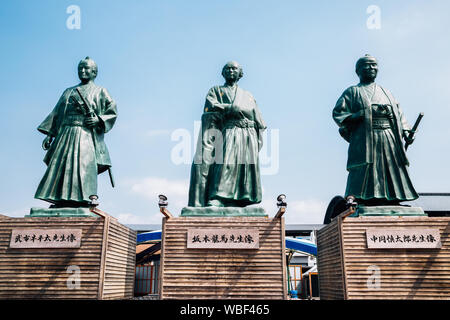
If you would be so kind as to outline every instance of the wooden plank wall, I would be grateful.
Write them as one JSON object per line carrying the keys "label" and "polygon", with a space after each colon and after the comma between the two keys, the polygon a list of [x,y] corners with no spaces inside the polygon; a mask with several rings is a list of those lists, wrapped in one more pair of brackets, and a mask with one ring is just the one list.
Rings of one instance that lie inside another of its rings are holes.
{"label": "wooden plank wall", "polygon": [[134,294],[135,273],[136,251],[136,238],[138,233],[117,222],[117,220],[110,217],[108,223],[108,227],[106,255],[104,267],[103,286],[102,299],[131,299]]}
{"label": "wooden plank wall", "polygon": [[[281,299],[286,299],[286,274],[284,246],[284,218],[274,219],[251,217],[206,218],[190,217],[181,217],[177,218],[163,219],[163,236],[161,262],[160,289],[160,298],[165,299]],[[212,249],[187,249],[187,228],[258,228],[260,238],[260,248],[251,250]]]}
{"label": "wooden plank wall", "polygon": [[345,298],[344,274],[343,270],[341,248],[340,225],[336,219],[317,232],[317,247],[318,249],[317,262],[319,281],[319,291],[320,299],[325,300],[339,300]]}
{"label": "wooden plank wall", "polygon": [[[347,286],[348,299],[450,299],[450,217],[363,217],[353,218],[347,217],[342,224],[343,248]],[[443,248],[437,249],[367,249],[365,230],[370,227],[393,228],[439,228]],[[368,270],[371,265],[380,268],[380,289],[369,289],[367,283],[368,277],[375,273]]]}
{"label": "wooden plank wall", "polygon": [[[74,299],[96,299],[98,295],[98,284],[99,280],[104,220],[100,218],[14,218],[4,216],[0,218],[0,299],[53,299],[57,298]],[[61,228],[82,229],[82,239],[80,248],[72,249],[10,249],[9,246],[11,234],[11,230],[16,228]],[[80,267],[80,289],[69,289],[66,282],[73,273],[67,273],[67,268],[72,265]]]}

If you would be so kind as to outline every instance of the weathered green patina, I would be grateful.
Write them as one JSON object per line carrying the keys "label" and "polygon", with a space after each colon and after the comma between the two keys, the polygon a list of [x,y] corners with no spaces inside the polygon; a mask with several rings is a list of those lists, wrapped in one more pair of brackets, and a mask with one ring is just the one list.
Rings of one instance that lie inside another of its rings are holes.
{"label": "weathered green patina", "polygon": [[89,208],[80,207],[78,208],[42,208],[35,207],[31,208],[29,217],[90,217],[99,218],[99,215],[95,214],[96,213],[91,212]]}
{"label": "weathered green patina", "polygon": [[339,126],[339,132],[344,139],[349,142],[347,168],[349,172],[345,196],[353,195],[359,204],[368,205],[395,205],[402,201],[418,199],[418,195],[414,188],[409,176],[407,168],[409,164],[405,151],[403,139],[410,145],[414,140],[409,135],[411,130],[400,108],[398,103],[389,91],[374,82],[378,71],[378,64],[374,57],[367,55],[357,60],[356,71],[360,79],[360,83],[345,90],[337,102],[333,112],[333,118]]}
{"label": "weathered green patina", "polygon": [[263,207],[216,207],[210,206],[208,207],[185,207],[182,209],[181,216],[191,216],[214,217],[237,217],[241,216],[248,217],[268,217]]}
{"label": "weathered green patina", "polygon": [[[191,170],[188,209],[183,209],[182,215],[195,215],[189,207],[244,207],[261,202],[262,197],[259,162],[258,155],[263,143],[261,133],[266,127],[254,98],[251,93],[240,88],[237,83],[243,74],[242,68],[237,62],[228,62],[221,71],[226,81],[223,86],[216,86],[210,89],[207,95],[202,120],[202,130],[200,134]],[[260,208],[248,208],[247,213],[241,215],[261,215]]]}
{"label": "weathered green patina", "polygon": [[[89,197],[97,194],[97,175],[105,171],[110,170],[111,162],[108,150],[104,141],[104,134],[112,128],[116,120],[117,114],[116,104],[105,88],[95,85],[94,80],[97,75],[97,66],[91,58],[87,57],[78,64],[78,73],[81,83],[65,90],[53,110],[39,126],[38,130],[46,136],[43,142],[43,149],[47,151],[43,161],[47,164],[47,169],[36,191],[35,198],[47,201],[52,203],[51,208],[71,208],[88,207],[90,202]],[[36,215],[40,212],[36,210]],[[112,176],[110,171],[111,182]]]}
{"label": "weathered green patina", "polygon": [[428,216],[423,210],[422,208],[418,207],[400,206],[396,205],[392,206],[387,205],[383,206],[370,206],[358,205],[355,213],[352,214],[351,217],[366,216],[387,216],[385,215],[392,216]]}

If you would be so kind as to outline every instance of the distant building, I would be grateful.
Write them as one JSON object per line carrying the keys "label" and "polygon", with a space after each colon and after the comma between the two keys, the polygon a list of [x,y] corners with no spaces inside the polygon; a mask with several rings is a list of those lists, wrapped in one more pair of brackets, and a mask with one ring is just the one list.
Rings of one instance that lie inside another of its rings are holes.
{"label": "distant building", "polygon": [[450,216],[450,193],[419,193],[419,198],[416,200],[403,203],[413,206],[422,207],[425,212],[431,217],[444,216]]}

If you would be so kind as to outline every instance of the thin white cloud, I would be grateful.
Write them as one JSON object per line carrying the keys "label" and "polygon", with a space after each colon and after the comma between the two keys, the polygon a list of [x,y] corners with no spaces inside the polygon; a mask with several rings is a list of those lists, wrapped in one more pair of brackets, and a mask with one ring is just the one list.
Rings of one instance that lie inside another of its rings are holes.
{"label": "thin white cloud", "polygon": [[[169,205],[168,210],[177,217],[180,213],[182,208],[187,206],[189,184],[189,180],[173,180],[157,177],[146,177],[141,179],[135,180],[129,182],[131,191],[136,194],[144,197],[156,203],[158,200],[158,195],[163,194],[168,197]],[[312,198],[301,200],[289,200],[285,217],[286,224],[322,224],[325,213],[328,203],[317,199]],[[156,214],[145,217],[128,213],[118,214],[118,219],[124,223],[132,224],[145,223],[160,223],[161,215]],[[253,206],[264,208],[269,217],[274,217],[278,210],[275,199],[264,199],[261,203]]]}
{"label": "thin white cloud", "polygon": [[5,212],[0,212],[0,214],[10,217],[23,217],[30,214],[30,208],[32,207],[23,207],[23,208],[11,211]]}
{"label": "thin white cloud", "polygon": [[314,199],[308,199],[302,200],[289,201],[286,214],[286,223],[295,224],[322,224],[328,204],[320,200]]}
{"label": "thin white cloud", "polygon": [[168,196],[174,196],[178,197],[183,196],[187,196],[188,190],[188,186],[189,182],[186,180],[170,180],[165,178],[155,177],[148,177],[137,180],[131,185],[131,190],[136,193],[155,200],[155,196],[160,194],[164,194]]}
{"label": "thin white cloud", "polygon": [[386,13],[384,16],[383,6],[380,6],[382,15],[382,28],[386,27],[393,31],[396,36],[401,38],[404,40],[410,37],[415,39],[418,35],[429,34],[444,27],[446,23],[446,12],[440,8],[431,6],[428,3],[424,2],[422,3],[412,3],[405,6],[394,14]]}
{"label": "thin white cloud", "polygon": [[189,181],[187,180],[170,180],[165,178],[155,177],[147,177],[131,182],[131,191],[148,199],[157,202],[158,200],[158,195],[163,194],[168,197],[169,209],[173,214],[177,215],[183,207],[187,206],[188,199]]}
{"label": "thin white cloud", "polygon": [[120,223],[125,224],[160,224],[161,222],[161,214],[156,213],[149,216],[145,216],[137,215],[129,213],[124,213],[116,215],[116,217]]}
{"label": "thin white cloud", "polygon": [[150,130],[145,133],[145,136],[152,138],[153,137],[165,136],[169,136],[171,133],[171,131],[169,130],[162,129],[160,130]]}
{"label": "thin white cloud", "polygon": [[[285,224],[322,224],[324,219],[325,214],[328,203],[317,199],[293,200],[288,200],[288,204],[287,209],[285,215]],[[278,209],[276,205],[276,201],[272,199],[265,199],[258,205],[253,206],[259,206],[264,208],[269,217],[273,217],[277,213]]]}
{"label": "thin white cloud", "polygon": [[[322,224],[325,214],[328,203],[317,199],[293,200],[288,199],[288,203],[286,212],[284,216],[286,224]],[[274,200],[264,199],[260,205],[265,209],[267,214],[271,217],[275,216],[278,209]]]}

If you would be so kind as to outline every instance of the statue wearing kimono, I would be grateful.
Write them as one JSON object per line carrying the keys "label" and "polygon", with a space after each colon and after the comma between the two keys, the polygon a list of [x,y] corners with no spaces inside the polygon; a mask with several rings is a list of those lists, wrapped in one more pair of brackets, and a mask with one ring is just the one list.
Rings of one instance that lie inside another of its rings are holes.
{"label": "statue wearing kimono", "polygon": [[346,89],[337,102],[333,112],[333,118],[340,128],[339,132],[345,140],[349,142],[347,169],[349,173],[345,195],[355,197],[359,203],[370,205],[395,205],[401,201],[418,199],[418,195],[415,190],[410,179],[407,168],[409,164],[405,151],[403,138],[409,145],[412,141],[408,134],[411,130],[397,102],[390,92],[374,82],[378,70],[377,61],[372,56],[366,56],[358,60],[356,67],[356,71],[361,80],[359,84]]}
{"label": "statue wearing kimono", "polygon": [[84,207],[89,204],[91,195],[97,195],[97,175],[105,171],[110,170],[111,162],[108,150],[104,141],[104,134],[113,128],[117,115],[116,105],[105,88],[96,85],[93,81],[97,74],[97,67],[94,61],[88,57],[79,63],[78,71],[81,82],[79,85],[66,89],[53,110],[39,126],[38,130],[47,136],[43,143],[43,147],[47,152],[44,158],[47,169],[36,191],[35,198],[44,200],[54,204],[50,207]]}
{"label": "statue wearing kimono", "polygon": [[261,131],[266,128],[255,100],[251,93],[240,88],[236,83],[243,75],[241,66],[235,62],[229,62],[224,66],[222,74],[227,82],[222,86],[216,86],[210,89],[207,95],[202,120],[202,132],[199,138],[196,155],[192,166],[189,196],[189,206],[196,207],[212,206],[219,207],[242,207],[261,202],[262,196],[258,155],[262,145]]}

